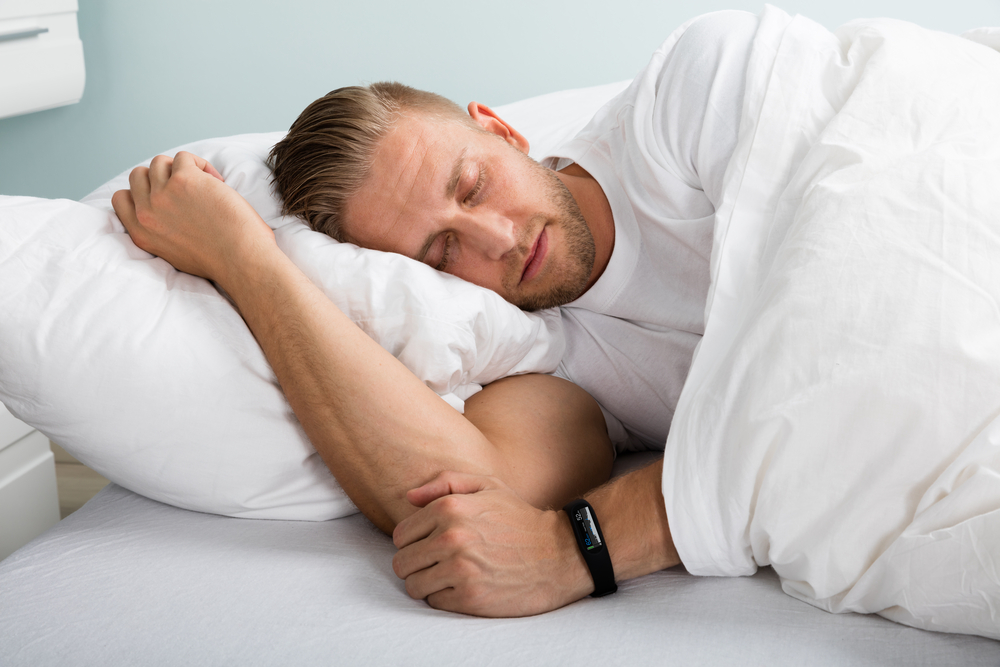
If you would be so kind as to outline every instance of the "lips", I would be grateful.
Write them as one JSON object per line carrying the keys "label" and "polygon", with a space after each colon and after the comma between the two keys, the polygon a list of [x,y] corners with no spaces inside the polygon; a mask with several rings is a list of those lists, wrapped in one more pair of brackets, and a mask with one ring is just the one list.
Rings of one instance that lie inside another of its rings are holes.
{"label": "lips", "polygon": [[522,273],[521,280],[522,284],[529,281],[537,275],[541,269],[547,254],[548,245],[547,242],[547,233],[545,228],[543,228],[531,250]]}

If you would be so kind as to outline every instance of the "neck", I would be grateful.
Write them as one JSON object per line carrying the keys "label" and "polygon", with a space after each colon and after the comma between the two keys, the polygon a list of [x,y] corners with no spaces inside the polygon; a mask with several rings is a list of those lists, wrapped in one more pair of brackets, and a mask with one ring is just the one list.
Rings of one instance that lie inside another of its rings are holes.
{"label": "neck", "polygon": [[603,273],[609,262],[614,247],[615,231],[613,216],[609,202],[598,182],[586,170],[574,163],[556,173],[575,199],[592,234],[595,246],[595,262],[586,289],[590,289]]}

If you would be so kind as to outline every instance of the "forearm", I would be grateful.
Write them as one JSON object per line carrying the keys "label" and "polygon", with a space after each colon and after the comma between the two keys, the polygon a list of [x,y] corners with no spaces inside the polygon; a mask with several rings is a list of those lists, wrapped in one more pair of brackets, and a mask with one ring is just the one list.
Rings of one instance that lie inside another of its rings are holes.
{"label": "forearm", "polygon": [[671,536],[661,485],[663,463],[661,459],[651,465],[614,479],[584,496],[592,505],[599,519],[608,546],[617,580],[626,580],[681,564]]}
{"label": "forearm", "polygon": [[387,531],[414,509],[405,499],[405,491],[423,483],[442,470],[449,469],[497,475],[502,462],[481,433],[354,324],[273,245],[264,245],[245,255],[231,272],[217,277],[222,287],[230,294],[262,348],[306,434],[347,494],[376,525]]}
{"label": "forearm", "polygon": [[[671,536],[661,488],[662,459],[655,463],[612,480],[584,496],[596,513],[608,548],[617,581],[623,581],[681,564]],[[565,588],[574,592],[574,600],[593,592],[593,580],[577,545],[564,512],[559,512],[555,540],[559,544],[565,566]]]}
{"label": "forearm", "polygon": [[[407,592],[415,598],[425,598],[434,607],[485,616],[519,616],[535,614],[561,607],[594,592],[594,584],[564,511],[544,511],[531,507],[495,479],[480,476],[445,473],[409,496],[425,509],[403,520],[393,533],[394,542],[399,549],[393,561],[395,573],[406,580]],[[621,477],[586,494],[601,524],[617,580],[622,581],[680,564],[670,536],[660,488],[662,461]]]}
{"label": "forearm", "polygon": [[[112,201],[116,212],[137,246],[168,261],[177,269],[216,281],[233,299],[264,352],[308,437],[349,496],[374,523],[387,532],[395,526],[398,545],[420,543],[400,552],[394,560],[410,591],[430,585],[429,593],[463,596],[439,552],[430,563],[422,546],[428,544],[438,512],[415,507],[456,508],[456,496],[433,500],[449,493],[471,493],[474,506],[499,502],[506,508],[496,512],[488,508],[465,537],[508,530],[505,540],[484,543],[487,553],[521,546],[534,555],[517,561],[501,555],[499,566],[547,562],[543,582],[554,583],[563,578],[562,542],[553,543],[550,536],[570,527],[557,513],[539,508],[558,506],[608,477],[611,451],[600,408],[586,392],[571,383],[549,376],[520,376],[493,383],[466,403],[467,419],[448,406],[406,368],[359,329],[279,251],[273,233],[244,199],[222,183],[221,177],[205,160],[181,151],[173,159],[161,156],[130,174],[131,190],[117,191]],[[516,604],[523,614],[551,604],[546,586],[536,586],[532,605]],[[430,567],[452,581],[436,588],[432,577],[416,573]],[[527,583],[518,573],[509,581],[517,592]],[[468,492],[449,487],[464,474]],[[531,545],[541,543],[541,562]],[[501,491],[479,494],[474,491],[488,488]],[[488,559],[478,564],[495,570]],[[459,545],[451,534],[446,541]]]}

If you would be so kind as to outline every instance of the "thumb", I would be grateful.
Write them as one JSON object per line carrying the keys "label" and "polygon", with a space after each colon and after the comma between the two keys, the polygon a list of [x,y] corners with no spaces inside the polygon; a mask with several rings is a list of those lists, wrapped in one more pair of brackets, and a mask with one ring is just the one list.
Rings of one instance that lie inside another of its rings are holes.
{"label": "thumb", "polygon": [[408,502],[418,507],[422,507],[443,496],[455,494],[470,494],[479,492],[494,486],[492,478],[487,476],[449,471],[445,471],[440,473],[433,479],[420,487],[408,491],[406,495]]}
{"label": "thumb", "polygon": [[219,180],[225,183],[225,179],[217,169],[207,161],[204,161],[204,165],[202,166],[202,170]]}
{"label": "thumb", "polygon": [[197,169],[206,173],[225,183],[225,178],[217,171],[213,165],[203,158],[185,151],[181,151],[175,156],[174,161],[180,165],[185,167],[192,165]]}

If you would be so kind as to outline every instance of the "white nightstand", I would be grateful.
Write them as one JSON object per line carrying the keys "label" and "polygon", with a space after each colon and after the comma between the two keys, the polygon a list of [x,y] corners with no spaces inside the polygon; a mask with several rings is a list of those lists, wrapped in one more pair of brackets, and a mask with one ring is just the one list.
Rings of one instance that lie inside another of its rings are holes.
{"label": "white nightstand", "polygon": [[15,418],[0,403],[0,559],[4,558],[59,521],[60,517],[54,458],[47,437]]}

